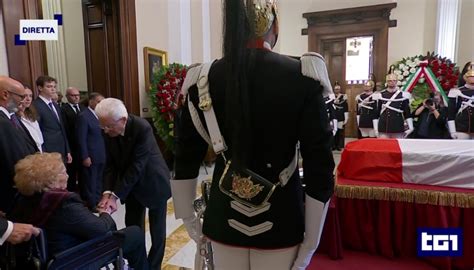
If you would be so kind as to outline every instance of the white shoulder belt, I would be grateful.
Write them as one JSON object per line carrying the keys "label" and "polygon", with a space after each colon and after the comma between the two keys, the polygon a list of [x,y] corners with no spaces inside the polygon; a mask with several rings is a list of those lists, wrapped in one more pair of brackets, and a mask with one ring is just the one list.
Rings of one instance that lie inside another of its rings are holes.
{"label": "white shoulder belt", "polygon": [[[187,90],[194,84],[196,84],[198,88],[199,104],[199,109],[203,112],[206,124],[209,132],[207,132],[201,121],[198,111],[191,101],[189,95],[188,96],[188,106],[193,123],[196,129],[201,136],[208,144],[212,146],[213,150],[216,154],[223,154],[227,149],[224,138],[222,136],[212,104],[212,99],[209,92],[208,74],[211,66],[212,66],[212,61],[193,68],[191,75],[188,80],[189,71],[183,84],[182,94],[187,95]],[[299,154],[299,144],[295,148],[295,156],[287,167],[280,172],[279,177],[279,181],[282,186],[286,185],[289,179],[290,179],[297,167]],[[199,72],[199,77],[194,75]]]}

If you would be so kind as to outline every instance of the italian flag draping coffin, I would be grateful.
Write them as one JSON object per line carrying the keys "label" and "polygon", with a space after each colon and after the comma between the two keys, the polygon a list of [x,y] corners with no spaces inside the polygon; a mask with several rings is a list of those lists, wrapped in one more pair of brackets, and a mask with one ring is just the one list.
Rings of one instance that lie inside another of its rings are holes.
{"label": "italian flag draping coffin", "polygon": [[338,175],[348,179],[370,181],[405,183],[446,186],[474,189],[474,140],[428,140],[406,139],[363,139],[347,144],[342,154],[340,163],[338,167]]}

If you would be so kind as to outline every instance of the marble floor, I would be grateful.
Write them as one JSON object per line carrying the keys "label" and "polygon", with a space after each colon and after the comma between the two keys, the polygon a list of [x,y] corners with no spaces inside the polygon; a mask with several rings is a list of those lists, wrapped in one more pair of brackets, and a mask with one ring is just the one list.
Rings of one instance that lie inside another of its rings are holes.
{"label": "marble floor", "polygon": [[[182,270],[193,269],[196,246],[190,239],[181,220],[176,220],[174,217],[174,211],[171,198],[168,202],[167,221],[167,238],[165,254],[163,262],[162,269],[167,270]],[[125,208],[120,204],[118,211],[112,215],[117,224],[118,228],[124,228],[124,220]],[[210,179],[213,171],[213,167],[201,167],[200,171],[199,180]],[[336,151],[333,152],[336,165],[338,164],[340,160],[341,152]],[[151,240],[147,227],[146,239],[147,249],[149,249],[151,245]],[[351,140],[353,139],[346,139],[346,143]],[[146,221],[146,225],[148,225],[148,221]]]}

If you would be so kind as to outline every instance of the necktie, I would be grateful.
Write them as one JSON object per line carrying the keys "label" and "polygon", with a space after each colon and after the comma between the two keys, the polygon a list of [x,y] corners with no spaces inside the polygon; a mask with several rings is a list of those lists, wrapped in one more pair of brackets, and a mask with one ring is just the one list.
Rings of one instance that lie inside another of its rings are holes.
{"label": "necktie", "polygon": [[74,105],[73,106],[76,114],[78,114],[80,112],[79,108],[77,104],[76,104]]}
{"label": "necktie", "polygon": [[58,120],[59,120],[59,117],[54,107],[52,102],[49,102],[48,104],[51,110]]}
{"label": "necktie", "polygon": [[12,114],[10,120],[15,128],[20,129],[21,129],[21,126],[17,117],[15,114]]}

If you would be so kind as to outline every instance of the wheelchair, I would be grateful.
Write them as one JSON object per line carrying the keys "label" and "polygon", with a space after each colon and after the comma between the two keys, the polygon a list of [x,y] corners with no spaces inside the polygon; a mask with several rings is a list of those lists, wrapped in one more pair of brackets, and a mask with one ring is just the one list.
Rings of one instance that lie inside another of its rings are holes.
{"label": "wheelchair", "polygon": [[[48,257],[46,238],[42,231],[39,236],[33,238],[28,242],[24,244],[26,251],[25,257],[21,257],[23,261],[17,262],[16,254],[17,248],[12,245],[7,245],[5,250],[6,254],[3,269],[0,265],[0,270],[12,270],[16,269],[27,270],[85,270],[110,269],[114,269],[123,270],[125,266],[121,244],[121,239],[120,232],[110,232],[105,235],[87,241],[76,246],[54,255]],[[113,264],[113,268],[109,267]]]}

